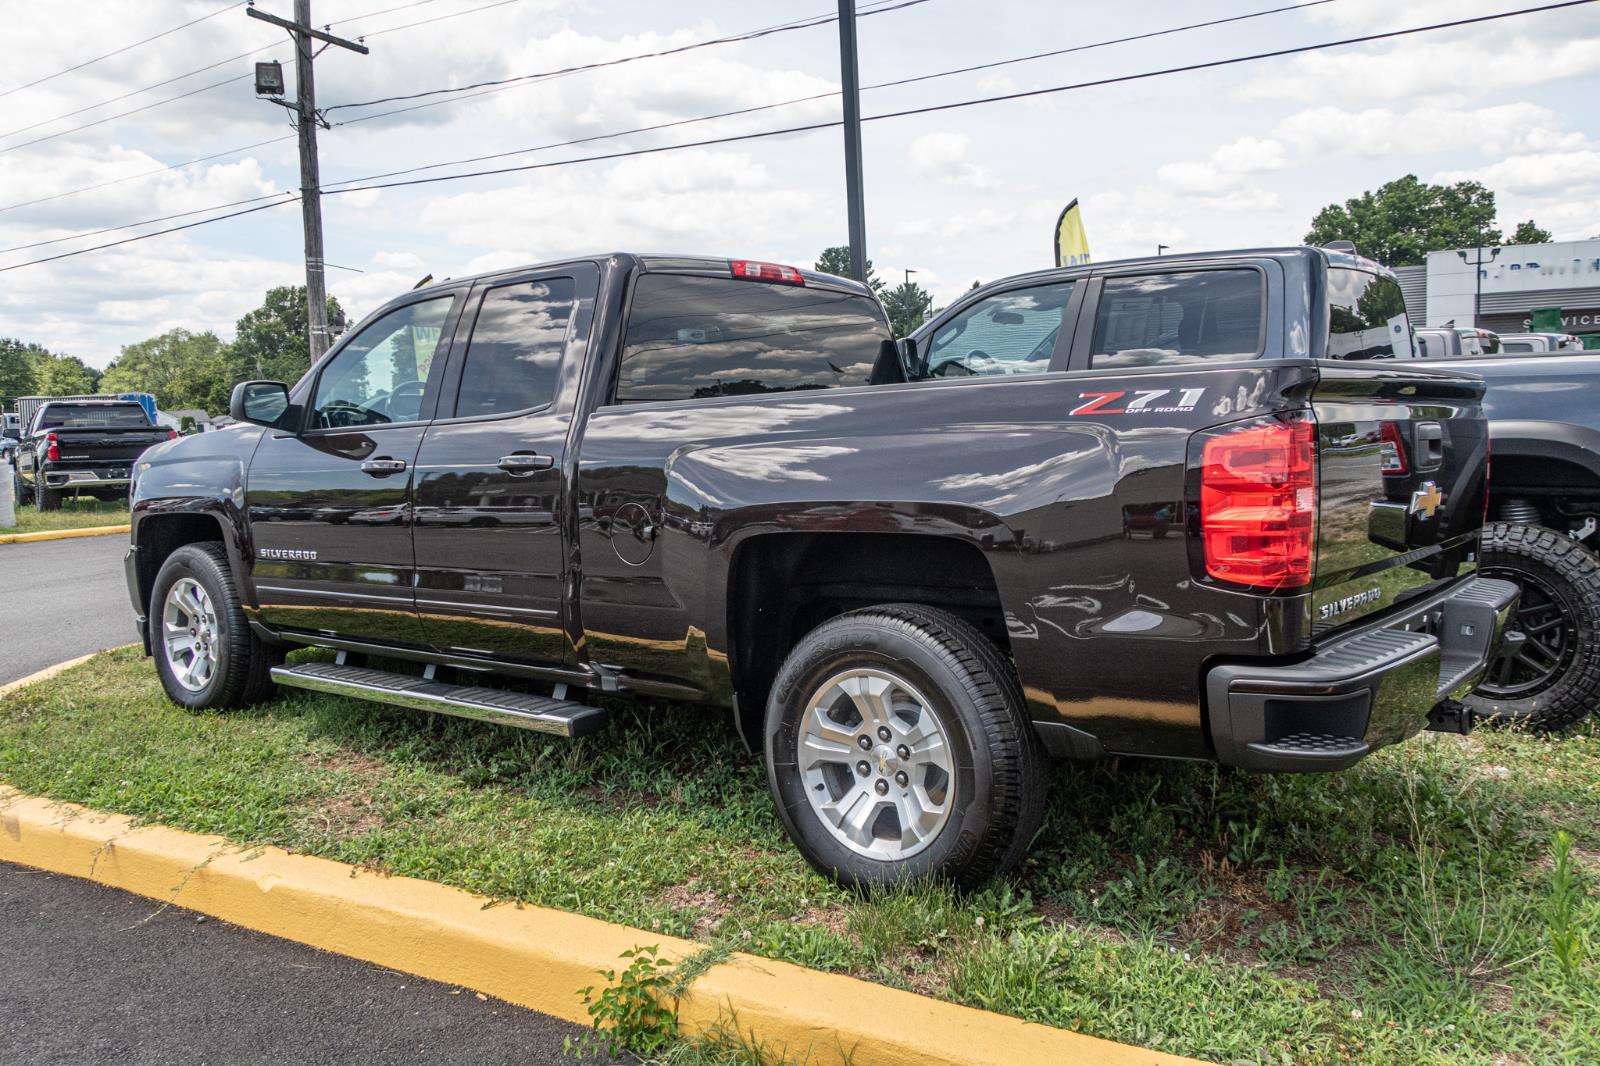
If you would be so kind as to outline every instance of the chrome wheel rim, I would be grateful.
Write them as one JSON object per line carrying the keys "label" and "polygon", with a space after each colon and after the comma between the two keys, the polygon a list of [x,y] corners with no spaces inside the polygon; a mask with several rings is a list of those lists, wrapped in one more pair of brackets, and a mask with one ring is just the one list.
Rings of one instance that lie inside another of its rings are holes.
{"label": "chrome wheel rim", "polygon": [[209,684],[215,674],[219,643],[216,613],[209,595],[197,580],[186,577],[176,582],[168,591],[163,607],[163,649],[170,672],[179,685],[189,692],[199,692]]}
{"label": "chrome wheel rim", "polygon": [[882,669],[858,668],[837,673],[822,684],[808,703],[801,722],[797,762],[812,811],[835,840],[857,854],[883,861],[904,860],[926,849],[948,822],[955,794],[951,755],[944,728],[930,702],[905,679]]}

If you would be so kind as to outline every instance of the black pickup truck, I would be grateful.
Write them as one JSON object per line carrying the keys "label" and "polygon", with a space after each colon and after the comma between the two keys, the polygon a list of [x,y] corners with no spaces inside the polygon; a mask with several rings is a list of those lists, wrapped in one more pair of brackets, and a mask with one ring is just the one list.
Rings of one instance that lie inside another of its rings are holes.
{"label": "black pickup truck", "polygon": [[[1268,771],[1336,770],[1424,728],[1464,728],[1456,699],[1477,683],[1515,600],[1515,586],[1473,574],[1488,458],[1479,379],[1428,368],[1327,361],[1328,350],[1386,344],[1393,324],[1361,298],[1377,268],[1310,248],[1108,265],[1008,280],[971,293],[918,336],[896,347],[880,305],[855,281],[745,260],[615,254],[455,280],[405,295],[370,315],[296,385],[250,381],[235,388],[231,413],[245,425],[155,448],[138,465],[127,576],[139,631],[170,697],[190,707],[237,706],[287,685],[579,736],[604,723],[591,694],[632,693],[725,707],[749,748],[764,755],[777,808],[797,846],[819,870],[858,886],[932,874],[971,884],[1019,860],[1043,816],[1048,755],[1089,759],[1115,753],[1207,760]],[[332,648],[337,659],[284,665],[285,647]],[[1330,338],[1329,304],[1348,328]]]}
{"label": "black pickup truck", "polygon": [[136,401],[97,399],[49,400],[38,407],[19,442],[15,457],[16,500],[19,504],[33,501],[41,511],[58,510],[65,495],[88,494],[102,500],[121,500],[127,498],[132,464],[152,445],[175,438],[175,431],[153,425],[144,408]]}

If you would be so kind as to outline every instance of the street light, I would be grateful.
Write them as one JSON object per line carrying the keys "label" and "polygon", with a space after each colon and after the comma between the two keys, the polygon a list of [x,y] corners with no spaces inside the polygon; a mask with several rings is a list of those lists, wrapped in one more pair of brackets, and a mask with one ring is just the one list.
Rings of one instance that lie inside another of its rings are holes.
{"label": "street light", "polygon": [[285,92],[285,85],[281,63],[277,61],[255,63],[255,91],[258,96],[282,97]]}
{"label": "street light", "polygon": [[1169,249],[1171,247],[1169,245],[1163,244],[1158,243],[1157,249],[1158,247],[1157,253],[1158,257],[1162,255],[1164,251]]}
{"label": "street light", "polygon": [[1480,218],[1480,244],[1475,250],[1475,259],[1468,260],[1466,250],[1456,250],[1463,262],[1474,267],[1475,279],[1475,294],[1473,324],[1474,328],[1480,328],[1481,305],[1482,267],[1496,259],[1501,249],[1497,247],[1491,248],[1488,260],[1483,259],[1482,235],[1482,221]]}

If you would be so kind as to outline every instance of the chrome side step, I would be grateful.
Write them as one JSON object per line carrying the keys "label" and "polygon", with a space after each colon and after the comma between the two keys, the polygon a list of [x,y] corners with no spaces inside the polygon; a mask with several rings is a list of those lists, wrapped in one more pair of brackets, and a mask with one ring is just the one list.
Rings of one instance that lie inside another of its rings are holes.
{"label": "chrome side step", "polygon": [[442,713],[575,738],[595,732],[606,722],[606,710],[573,701],[531,695],[484,687],[452,685],[422,677],[331,663],[310,663],[272,668],[271,677],[276,684]]}

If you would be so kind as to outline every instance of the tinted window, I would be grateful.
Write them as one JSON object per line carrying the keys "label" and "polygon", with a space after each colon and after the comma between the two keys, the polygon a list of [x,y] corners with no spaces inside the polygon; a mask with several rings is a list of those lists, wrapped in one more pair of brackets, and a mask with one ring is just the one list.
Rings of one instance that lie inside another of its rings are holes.
{"label": "tinted window", "polygon": [[1070,281],[996,294],[976,303],[939,328],[930,338],[923,376],[940,377],[980,376],[1044,372],[1048,367],[1073,285]]}
{"label": "tinted window", "polygon": [[1502,351],[1506,353],[1532,353],[1535,349],[1533,342],[1517,341],[1504,341],[1502,344]]}
{"label": "tinted window", "polygon": [[575,284],[571,278],[554,278],[491,288],[485,295],[468,345],[456,406],[457,417],[506,413],[545,406],[552,401],[574,300]]}
{"label": "tinted window", "polygon": [[727,279],[658,275],[643,275],[635,287],[616,394],[617,402],[642,402],[821,389],[865,384],[889,330],[876,304],[866,297],[796,286]]}
{"label": "tinted window", "polygon": [[1262,317],[1262,281],[1254,270],[1223,270],[1106,279],[1096,314],[1092,360],[1094,367],[1125,367],[1251,357],[1259,353]]}
{"label": "tinted window", "polygon": [[151,423],[142,406],[134,403],[127,404],[93,405],[48,404],[41,410],[36,429],[123,428],[150,427]]}
{"label": "tinted window", "polygon": [[309,421],[312,428],[334,428],[418,420],[440,338],[453,299],[447,296],[399,307],[368,325],[340,350],[321,372]]}
{"label": "tinted window", "polygon": [[1350,360],[1409,357],[1409,329],[1402,291],[1393,279],[1354,269],[1335,267],[1328,270],[1328,330],[1327,358]]}

